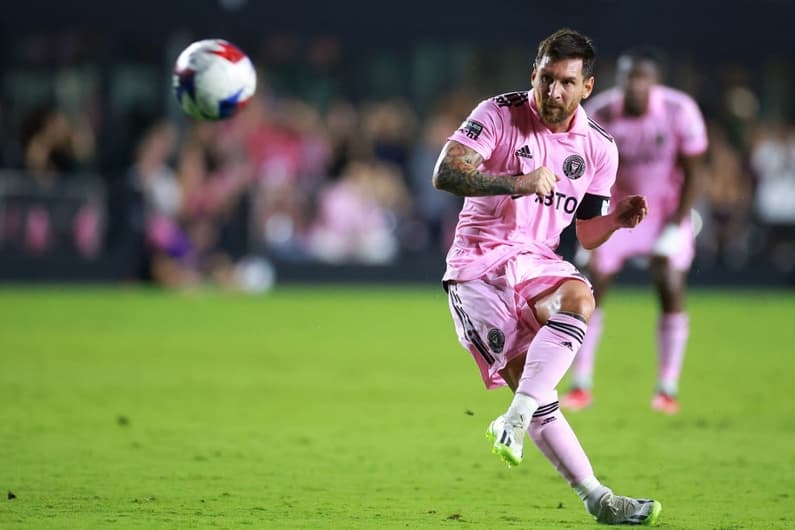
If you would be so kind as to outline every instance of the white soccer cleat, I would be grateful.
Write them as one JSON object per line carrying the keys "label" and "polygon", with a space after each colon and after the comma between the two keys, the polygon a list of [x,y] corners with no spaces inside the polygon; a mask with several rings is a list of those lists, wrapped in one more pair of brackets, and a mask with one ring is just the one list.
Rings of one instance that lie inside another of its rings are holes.
{"label": "white soccer cleat", "polygon": [[592,502],[586,501],[586,507],[598,523],[613,525],[644,525],[651,526],[655,525],[662,509],[661,503],[650,499],[636,499],[613,494],[609,489],[605,488],[605,492],[597,499]]}
{"label": "white soccer cleat", "polygon": [[521,424],[508,423],[502,415],[490,423],[485,436],[492,442],[492,453],[499,456],[509,467],[515,466],[521,463],[523,455],[523,443],[526,430]]}

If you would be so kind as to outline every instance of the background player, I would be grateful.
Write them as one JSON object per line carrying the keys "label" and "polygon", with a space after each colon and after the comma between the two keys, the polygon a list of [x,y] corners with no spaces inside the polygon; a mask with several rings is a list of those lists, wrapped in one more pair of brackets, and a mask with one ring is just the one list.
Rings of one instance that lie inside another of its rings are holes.
{"label": "background player", "polygon": [[593,313],[585,339],[572,367],[572,388],[560,401],[564,408],[577,410],[590,406],[595,353],[602,333],[604,316],[600,307],[607,291],[626,259],[635,256],[648,256],[654,284],[658,294],[661,310],[657,331],[658,355],[657,389],[651,404],[653,409],[669,414],[679,412],[678,385],[689,329],[688,317],[684,307],[686,275],[694,255],[694,236],[690,213],[699,189],[700,158],[707,148],[706,126],[697,105],[691,97],[681,91],[660,85],[660,62],[653,50],[640,49],[627,52],[619,58],[617,66],[618,82],[616,86],[594,97],[586,109],[616,140],[621,158],[612,199],[617,204],[626,196],[641,194],[649,200],[649,218],[639,227],[615,235],[605,244],[591,252],[587,267],[593,285],[597,308]]}
{"label": "background player", "polygon": [[589,512],[602,524],[653,524],[661,511],[660,502],[616,496],[595,477],[590,461],[558,406],[556,387],[567,370],[583,338],[594,304],[589,282],[570,264],[555,254],[561,231],[576,218],[577,237],[585,248],[595,248],[619,228],[636,226],[646,214],[646,200],[639,196],[624,197],[611,213],[607,214],[610,190],[615,178],[618,154],[613,139],[586,115],[579,103],[592,92],[594,51],[589,38],[572,30],[559,30],[540,43],[534,64],[531,91],[501,95],[481,102],[443,147],[433,176],[436,188],[466,197],[448,256],[444,282],[460,342],[473,356],[489,389],[507,384],[516,393],[508,410],[487,428],[493,451],[510,465],[520,464],[525,432],[580,496]]}

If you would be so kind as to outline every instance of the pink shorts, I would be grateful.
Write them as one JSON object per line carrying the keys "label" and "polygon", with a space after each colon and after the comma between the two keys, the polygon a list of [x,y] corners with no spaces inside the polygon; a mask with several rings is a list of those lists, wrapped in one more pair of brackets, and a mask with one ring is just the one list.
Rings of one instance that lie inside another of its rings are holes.
{"label": "pink shorts", "polygon": [[[588,265],[598,273],[604,275],[611,275],[620,271],[627,259],[634,257],[650,257],[655,243],[666,223],[665,216],[649,214],[635,229],[619,229],[602,245],[591,251]],[[685,271],[689,269],[695,254],[693,229],[691,220],[687,218],[682,224],[687,242],[679,252],[671,258],[671,265],[678,270]]]}
{"label": "pink shorts", "polygon": [[530,343],[541,326],[534,312],[535,302],[555,289],[566,280],[575,279],[590,285],[588,281],[572,264],[561,259],[553,259],[531,254],[520,254],[476,280],[457,282],[452,281],[447,284],[449,306],[454,321],[459,342],[471,353],[480,371],[483,381],[488,389],[504,386],[505,382],[499,373],[511,359],[526,353]]}

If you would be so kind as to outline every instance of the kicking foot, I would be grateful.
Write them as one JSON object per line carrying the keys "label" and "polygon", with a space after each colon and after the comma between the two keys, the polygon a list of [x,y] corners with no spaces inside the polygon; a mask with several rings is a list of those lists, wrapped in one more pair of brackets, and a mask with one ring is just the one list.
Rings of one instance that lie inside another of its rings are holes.
{"label": "kicking foot", "polygon": [[500,416],[491,423],[486,432],[486,436],[492,444],[492,453],[496,455],[510,467],[518,465],[521,463],[523,455],[523,443],[526,430],[520,423],[511,423],[507,422],[504,416]]}
{"label": "kicking foot", "polygon": [[641,525],[652,526],[656,524],[662,509],[661,502],[649,499],[637,499],[616,495],[608,488],[604,487],[602,491],[594,492],[594,496],[585,501],[586,507],[598,523],[610,525]]}

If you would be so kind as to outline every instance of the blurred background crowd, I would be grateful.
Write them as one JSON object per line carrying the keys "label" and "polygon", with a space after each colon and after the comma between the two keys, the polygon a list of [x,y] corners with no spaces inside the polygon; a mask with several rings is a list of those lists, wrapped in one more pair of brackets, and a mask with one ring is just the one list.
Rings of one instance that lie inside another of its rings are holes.
{"label": "blurred background crowd", "polygon": [[[432,189],[430,178],[435,159],[447,138],[481,99],[503,92],[528,89],[530,65],[541,30],[519,41],[480,40],[476,31],[454,41],[407,43],[365,48],[334,32],[279,31],[201,34],[173,30],[167,39],[119,38],[84,29],[6,33],[0,58],[0,258],[6,278],[46,269],[49,277],[115,256],[126,265],[115,276],[152,280],[171,286],[188,286],[212,280],[222,286],[267,285],[271,262],[280,266],[401,265],[420,255],[440,266],[457,218],[460,199]],[[679,47],[665,47],[667,84],[687,91],[698,101],[709,125],[708,177],[698,208],[702,223],[694,271],[748,276],[773,271],[791,284],[795,273],[795,66],[795,47],[733,57]],[[219,36],[237,43],[253,60],[259,73],[257,98],[238,116],[224,123],[201,123],[182,116],[171,91],[171,67],[180,50],[192,40]],[[646,42],[616,40],[600,50],[596,74],[598,91],[614,84],[614,62],[621,49]],[[245,1],[227,3],[227,9],[245,9]],[[563,241],[562,253],[571,250],[571,239]]]}

